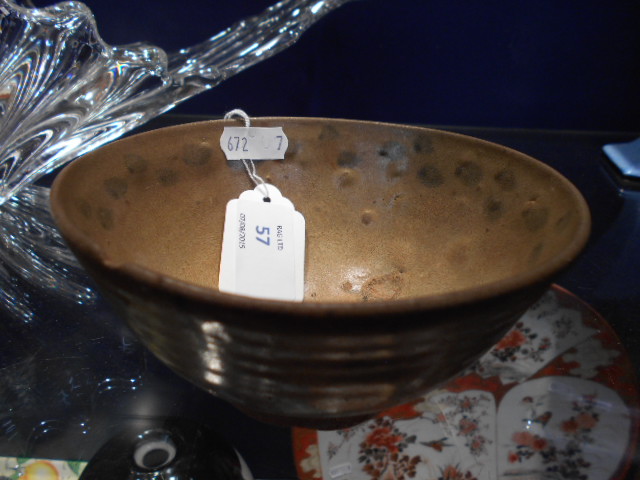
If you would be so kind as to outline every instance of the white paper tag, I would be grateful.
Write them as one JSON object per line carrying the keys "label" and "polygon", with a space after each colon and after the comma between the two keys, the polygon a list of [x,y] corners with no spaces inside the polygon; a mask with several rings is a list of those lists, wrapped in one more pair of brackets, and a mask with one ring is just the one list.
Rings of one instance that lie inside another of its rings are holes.
{"label": "white paper tag", "polygon": [[304,296],[305,226],[305,220],[301,213],[297,212],[292,202],[283,196],[275,186],[266,184],[271,202],[266,202],[260,186],[242,193],[239,198],[227,202],[219,276],[219,290],[223,292],[268,299],[295,301],[302,301]]}
{"label": "white paper tag", "polygon": [[333,479],[351,474],[352,472],[352,464],[348,462],[337,465],[330,468],[329,473],[330,477]]}
{"label": "white paper tag", "polygon": [[228,160],[272,160],[283,159],[288,145],[288,140],[281,127],[224,127],[222,135],[220,139],[220,145]]}

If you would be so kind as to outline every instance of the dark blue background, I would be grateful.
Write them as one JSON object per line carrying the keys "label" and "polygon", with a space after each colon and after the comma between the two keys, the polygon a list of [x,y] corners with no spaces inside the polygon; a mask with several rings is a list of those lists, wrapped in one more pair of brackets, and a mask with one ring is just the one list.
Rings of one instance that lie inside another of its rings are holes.
{"label": "dark blue background", "polygon": [[[239,106],[252,115],[311,115],[432,124],[633,131],[640,129],[640,1],[613,0],[560,1],[554,0],[357,0],[338,9],[309,30],[296,45],[277,56],[230,79],[218,87],[179,106],[176,112],[218,114]],[[102,37],[112,45],[142,40],[150,41],[170,51],[200,42],[245,16],[260,12],[272,2],[265,0],[163,0],[85,0],[96,16]]]}

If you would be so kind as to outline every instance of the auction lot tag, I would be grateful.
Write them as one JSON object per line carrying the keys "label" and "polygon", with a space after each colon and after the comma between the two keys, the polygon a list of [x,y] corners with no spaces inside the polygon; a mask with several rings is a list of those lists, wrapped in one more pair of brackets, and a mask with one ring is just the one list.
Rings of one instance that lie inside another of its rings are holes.
{"label": "auction lot tag", "polygon": [[288,145],[288,140],[284,132],[282,127],[224,127],[223,132],[220,138],[220,145],[228,160],[274,160],[283,159]]}
{"label": "auction lot tag", "polygon": [[304,296],[305,226],[305,220],[301,213],[297,212],[292,202],[283,196],[275,186],[267,184],[270,201],[266,202],[259,186],[252,190],[243,192],[239,197],[228,202],[226,209],[219,276],[219,291],[258,298],[294,301],[302,301]]}

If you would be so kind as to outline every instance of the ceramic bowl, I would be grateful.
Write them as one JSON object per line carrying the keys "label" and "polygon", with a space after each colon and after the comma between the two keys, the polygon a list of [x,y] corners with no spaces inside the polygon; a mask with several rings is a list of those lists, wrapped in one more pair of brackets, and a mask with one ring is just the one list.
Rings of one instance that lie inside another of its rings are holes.
{"label": "ceramic bowl", "polygon": [[223,126],[238,124],[230,121],[210,121],[161,129],[120,140],[74,161],[59,174],[51,191],[54,218],[71,249],[148,348],[174,371],[257,418],[288,425],[333,428],[356,423],[390,407],[415,398],[459,372],[494,345],[584,247],[591,227],[587,204],[573,185],[550,167],[514,150],[469,137],[428,128],[346,120],[290,118],[255,119],[254,125],[283,126],[290,142],[285,161],[261,161],[257,172],[281,190],[307,219],[305,300],[301,303],[257,299],[222,293],[216,289],[226,202],[253,187],[241,166],[226,161],[219,144]]}

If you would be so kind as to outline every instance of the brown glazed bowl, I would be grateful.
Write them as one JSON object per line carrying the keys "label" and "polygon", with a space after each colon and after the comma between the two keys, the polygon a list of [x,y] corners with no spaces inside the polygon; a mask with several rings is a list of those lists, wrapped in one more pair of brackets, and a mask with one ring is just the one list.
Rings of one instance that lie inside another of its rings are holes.
{"label": "brown glazed bowl", "polygon": [[72,250],[147,347],[174,371],[257,418],[282,424],[332,429],[361,421],[389,407],[412,400],[464,369],[494,345],[584,247],[591,226],[587,204],[573,185],[548,166],[508,148],[461,135],[419,127],[344,120],[292,118],[255,119],[254,125],[283,126],[290,143],[285,161],[260,161],[257,172],[280,189],[307,219],[305,302],[299,303],[254,299],[218,292],[217,283],[225,204],[253,186],[241,166],[225,160],[219,144],[224,124],[238,126],[238,121],[210,121],[161,129],[120,140],[74,161],[58,176],[52,190],[52,208],[57,224]]}

